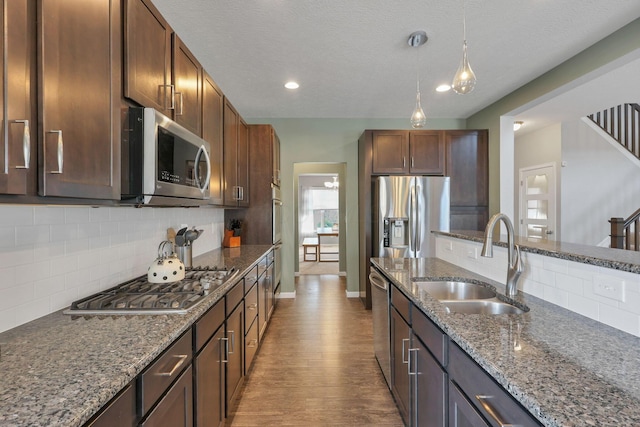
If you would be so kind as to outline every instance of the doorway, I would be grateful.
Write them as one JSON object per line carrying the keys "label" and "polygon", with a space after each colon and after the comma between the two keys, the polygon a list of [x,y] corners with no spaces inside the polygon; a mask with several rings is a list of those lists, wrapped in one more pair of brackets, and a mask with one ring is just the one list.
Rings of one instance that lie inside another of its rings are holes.
{"label": "doorway", "polygon": [[346,227],[344,211],[344,190],[340,184],[344,182],[345,164],[323,163],[294,164],[294,175],[296,184],[295,231],[295,240],[298,246],[295,272],[296,276],[312,274],[321,275],[345,275],[345,231]]}
{"label": "doorway", "polygon": [[556,178],[555,163],[523,168],[519,170],[520,184],[519,198],[520,200],[520,210],[519,214],[520,222],[520,226],[519,235],[525,237],[532,237],[542,239],[547,239],[555,233],[556,227]]}

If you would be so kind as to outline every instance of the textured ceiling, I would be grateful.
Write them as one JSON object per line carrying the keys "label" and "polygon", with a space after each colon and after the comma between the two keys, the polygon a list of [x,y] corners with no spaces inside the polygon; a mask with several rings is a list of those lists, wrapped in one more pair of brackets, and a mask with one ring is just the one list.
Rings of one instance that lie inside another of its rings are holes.
{"label": "textured ceiling", "polygon": [[[460,62],[462,47],[462,1],[442,0],[152,0],[174,29],[210,73],[244,118],[408,118],[414,108],[416,71],[419,70],[424,111],[430,118],[465,118],[494,102],[640,16],[640,0],[466,0],[466,7],[469,60],[478,80],[475,90],[467,95],[434,92],[437,85],[450,82]],[[409,34],[417,30],[426,30],[429,39],[426,45],[416,49],[406,45]],[[298,81],[301,86],[296,92],[282,87],[289,78]]]}

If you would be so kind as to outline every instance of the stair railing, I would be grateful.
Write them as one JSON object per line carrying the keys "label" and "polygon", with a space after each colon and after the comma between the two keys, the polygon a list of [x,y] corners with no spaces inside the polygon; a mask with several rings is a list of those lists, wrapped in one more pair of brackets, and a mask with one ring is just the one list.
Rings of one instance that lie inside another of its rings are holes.
{"label": "stair railing", "polygon": [[616,248],[630,250],[640,251],[639,242],[640,244],[640,208],[627,219],[622,218],[612,217],[609,221],[611,225],[611,248]]}
{"label": "stair railing", "polygon": [[640,159],[640,105],[636,103],[626,103],[628,104],[619,105],[587,116],[614,139],[636,157]]}

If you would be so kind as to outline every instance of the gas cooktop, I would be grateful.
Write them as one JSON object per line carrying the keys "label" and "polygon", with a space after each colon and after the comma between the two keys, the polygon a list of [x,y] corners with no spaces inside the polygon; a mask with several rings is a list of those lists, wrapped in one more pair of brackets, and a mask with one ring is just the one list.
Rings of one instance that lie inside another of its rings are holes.
{"label": "gas cooktop", "polygon": [[85,298],[76,301],[63,313],[76,316],[93,315],[174,314],[185,314],[199,303],[211,292],[235,276],[238,272],[236,268],[224,269],[201,267],[186,268],[185,279],[170,283],[150,283],[145,275],[120,284]]}

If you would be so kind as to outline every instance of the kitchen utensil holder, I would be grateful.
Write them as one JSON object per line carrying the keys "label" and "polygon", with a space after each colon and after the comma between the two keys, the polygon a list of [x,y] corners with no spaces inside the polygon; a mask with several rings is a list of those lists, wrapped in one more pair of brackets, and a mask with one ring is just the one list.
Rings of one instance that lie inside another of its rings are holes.
{"label": "kitchen utensil holder", "polygon": [[192,266],[192,245],[188,244],[190,245],[177,246],[177,253],[179,258],[187,268],[193,267]]}

